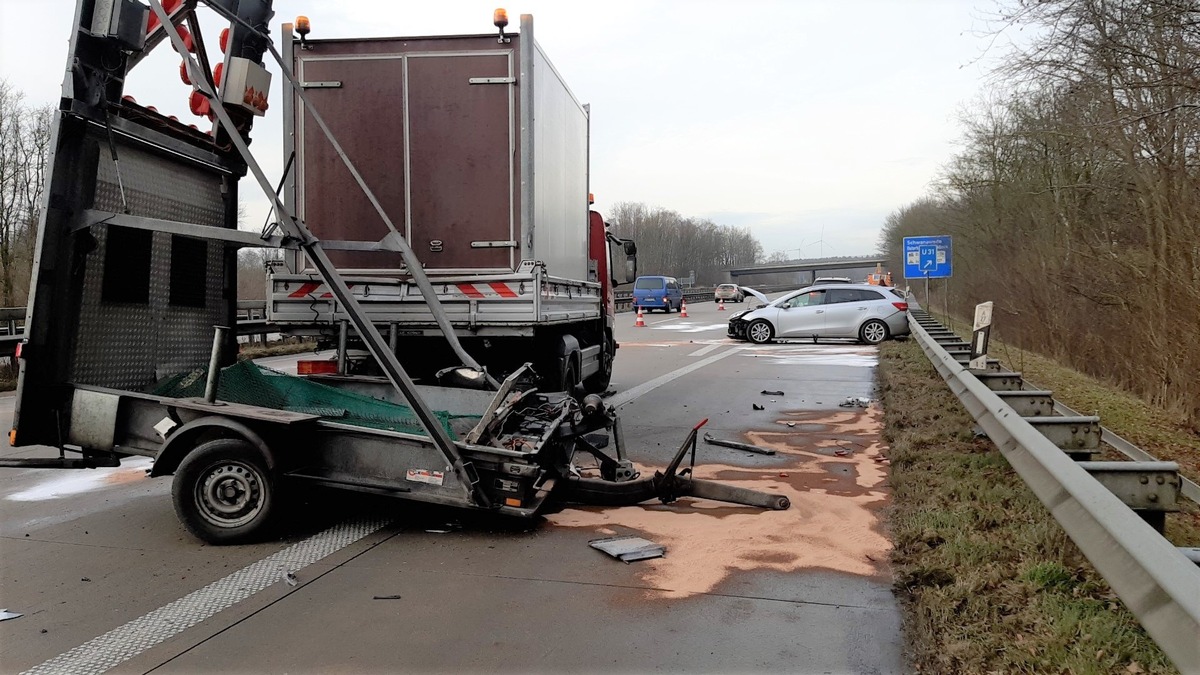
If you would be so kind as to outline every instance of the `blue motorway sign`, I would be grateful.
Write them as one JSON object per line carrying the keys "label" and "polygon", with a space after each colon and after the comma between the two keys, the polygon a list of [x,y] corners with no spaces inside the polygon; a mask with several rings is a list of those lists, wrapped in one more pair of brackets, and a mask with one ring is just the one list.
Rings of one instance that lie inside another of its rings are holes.
{"label": "blue motorway sign", "polygon": [[921,237],[907,237],[903,238],[904,248],[904,275],[905,279],[944,278],[952,276],[951,236],[923,236]]}

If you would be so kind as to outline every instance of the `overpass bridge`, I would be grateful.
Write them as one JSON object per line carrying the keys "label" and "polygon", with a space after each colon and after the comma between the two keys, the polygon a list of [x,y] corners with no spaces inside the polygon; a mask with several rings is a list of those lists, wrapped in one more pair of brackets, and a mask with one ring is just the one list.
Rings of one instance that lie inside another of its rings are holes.
{"label": "overpass bridge", "polygon": [[799,260],[785,263],[731,269],[727,271],[731,282],[745,285],[755,283],[811,283],[817,276],[845,276],[857,281],[865,281],[867,275],[875,270],[877,265],[884,264],[886,269],[887,258],[880,255]]}

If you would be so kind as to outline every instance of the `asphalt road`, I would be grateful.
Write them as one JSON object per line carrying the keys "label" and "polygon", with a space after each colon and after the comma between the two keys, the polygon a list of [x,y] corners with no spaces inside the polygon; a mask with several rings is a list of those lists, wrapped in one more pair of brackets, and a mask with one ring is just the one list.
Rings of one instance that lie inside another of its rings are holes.
{"label": "asphalt road", "polygon": [[[170,478],[146,478],[147,459],[130,459],[119,469],[80,471],[0,470],[0,607],[24,616],[0,622],[0,670],[7,672],[134,672],[637,671],[904,672],[899,613],[891,592],[882,512],[889,501],[878,407],[839,407],[847,397],[872,397],[876,349],[849,344],[747,345],[724,338],[725,316],[711,303],[694,303],[689,318],[651,313],[644,328],[633,328],[633,314],[618,315],[619,351],[609,403],[618,406],[631,457],[647,471],[664,464],[690,428],[707,417],[712,436],[776,448],[774,457],[701,444],[695,474],[787,494],[794,504],[787,512],[768,512],[695,500],[611,509],[568,509],[533,523],[499,523],[392,501],[322,491],[291,515],[286,540],[247,546],[212,547],[191,538],[177,521],[170,502]],[[666,545],[665,558],[624,565],[588,547],[589,539],[633,533]],[[51,455],[52,448],[12,449],[3,440],[0,455]],[[0,396],[0,430],[11,423],[13,398]],[[275,357],[266,364],[286,371],[296,357]]]}

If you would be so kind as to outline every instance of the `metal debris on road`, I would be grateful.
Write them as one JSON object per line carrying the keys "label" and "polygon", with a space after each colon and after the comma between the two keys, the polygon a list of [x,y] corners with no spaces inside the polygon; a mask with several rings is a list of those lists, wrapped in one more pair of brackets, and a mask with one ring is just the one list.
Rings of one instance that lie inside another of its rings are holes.
{"label": "metal debris on road", "polygon": [[763,395],[768,395],[781,396],[785,395],[785,391],[762,390],[761,393]]}
{"label": "metal debris on road", "polygon": [[771,449],[744,443],[732,441],[727,441],[713,438],[710,434],[705,433],[703,439],[707,444],[737,449],[764,455],[776,455],[775,450]]}
{"label": "metal debris on road", "polygon": [[620,536],[589,541],[588,545],[628,564],[634,561],[662,557],[665,553],[666,547],[639,537],[629,536]]}
{"label": "metal debris on road", "polygon": [[0,609],[0,621],[18,618],[24,615],[20,613],[11,612],[6,609]]}
{"label": "metal debris on road", "polygon": [[397,594],[398,595],[379,595],[373,596],[373,600],[397,600],[402,599],[402,596]]}

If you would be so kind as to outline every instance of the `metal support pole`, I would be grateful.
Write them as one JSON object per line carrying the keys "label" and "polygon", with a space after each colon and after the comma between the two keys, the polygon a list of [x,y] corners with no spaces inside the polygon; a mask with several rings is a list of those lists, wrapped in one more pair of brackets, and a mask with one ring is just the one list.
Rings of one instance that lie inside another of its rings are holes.
{"label": "metal support pole", "polygon": [[391,322],[389,326],[388,345],[389,349],[392,353],[396,353],[398,342],[398,324],[395,322]]}
{"label": "metal support pole", "polygon": [[339,328],[337,354],[337,371],[339,375],[345,375],[347,362],[346,353],[348,338],[348,323],[345,319],[339,322]]}
{"label": "metal support pole", "polygon": [[224,361],[225,350],[230,328],[225,326],[214,326],[214,340],[207,375],[204,398],[210,404],[216,403],[220,374],[221,365]]}

